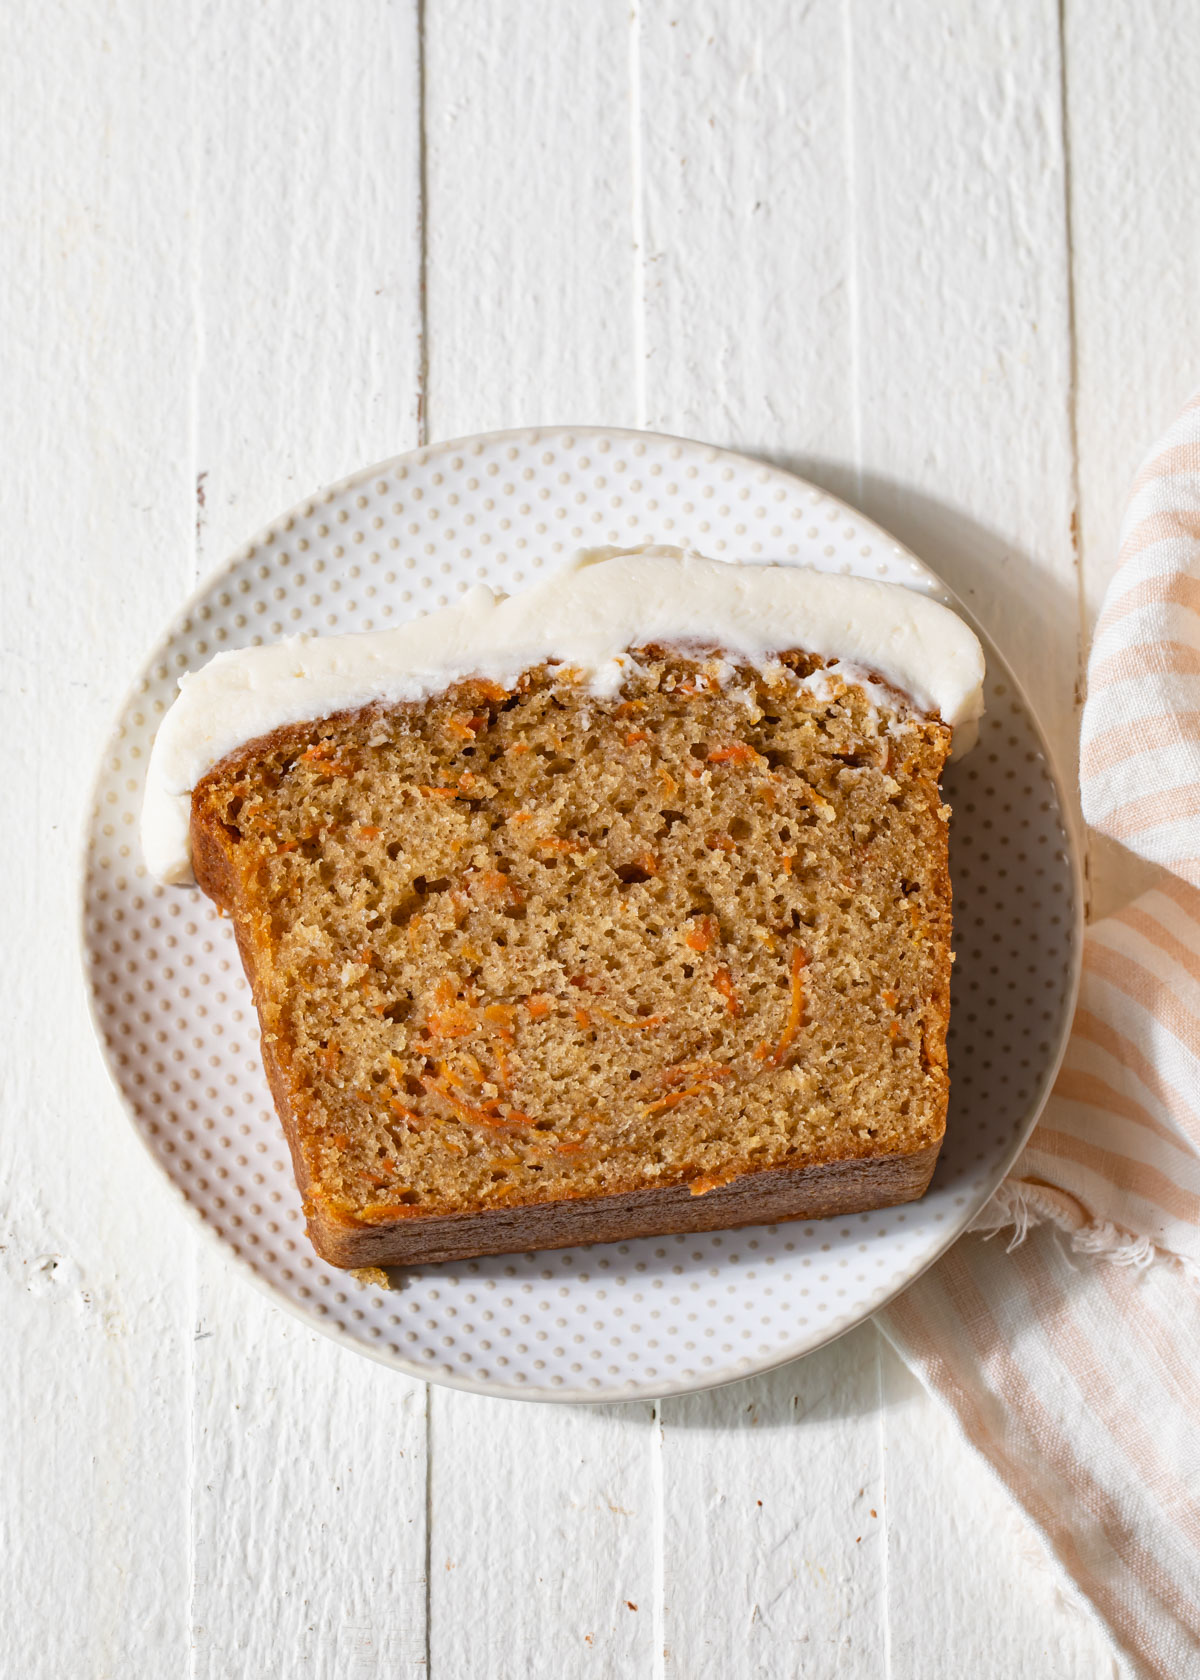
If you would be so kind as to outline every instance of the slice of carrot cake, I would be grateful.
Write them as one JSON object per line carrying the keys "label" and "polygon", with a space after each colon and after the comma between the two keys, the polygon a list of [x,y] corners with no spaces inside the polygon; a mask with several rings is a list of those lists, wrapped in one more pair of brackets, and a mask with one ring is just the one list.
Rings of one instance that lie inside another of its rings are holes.
{"label": "slice of carrot cake", "polygon": [[460,604],[387,633],[304,639],[219,656],[184,684],[154,743],[143,828],[147,864],[163,880],[195,880],[231,918],[261,1023],[263,1056],[319,1254],[337,1266],[388,1265],[861,1210],[920,1197],[929,1182],[946,1122],[951,913],[947,821],[938,783],[953,737],[963,746],[981,710],[982,654],[974,634],[949,609],[902,587],[782,566],[737,566],[658,548],[590,554],[511,599],[477,589]]}

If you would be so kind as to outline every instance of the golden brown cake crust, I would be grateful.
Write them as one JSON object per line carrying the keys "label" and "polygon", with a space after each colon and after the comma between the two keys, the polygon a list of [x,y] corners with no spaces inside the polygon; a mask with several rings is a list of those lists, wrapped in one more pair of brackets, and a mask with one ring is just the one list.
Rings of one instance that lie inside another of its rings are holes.
{"label": "golden brown cake crust", "polygon": [[[467,934],[480,945],[496,929],[512,929],[490,905],[490,923],[466,886],[453,918],[434,919],[458,890],[442,892],[434,904],[422,897],[401,914],[403,893],[390,887],[375,894],[365,925],[382,921],[391,946],[376,940],[347,996],[370,1001],[359,1022],[340,1027],[336,985],[325,1000],[314,970],[282,964],[286,930],[322,914],[311,868],[326,842],[299,844],[286,823],[296,814],[278,789],[289,778],[305,781],[303,810],[336,808],[338,833],[349,824],[350,758],[361,782],[369,782],[380,753],[413,751],[413,736],[427,736],[417,757],[429,782],[446,783],[448,758],[465,739],[482,748],[495,737],[502,752],[515,750],[513,729],[504,714],[513,706],[512,695],[484,696],[468,683],[427,706],[352,713],[282,730],[242,748],[206,776],[192,799],[193,866],[200,886],[233,920],[238,945],[259,1013],[264,1065],[290,1148],[314,1246],[322,1257],[336,1266],[399,1265],[638,1236],[843,1214],[912,1200],[924,1193],[937,1158],[948,1095],[944,1050],[949,1011],[950,890],[944,812],[936,786],[950,734],[937,720],[877,718],[859,690],[843,686],[825,705],[806,695],[797,713],[731,728],[728,696],[704,691],[704,662],[646,649],[658,662],[640,693],[643,712],[631,714],[629,699],[606,708],[588,703],[601,734],[617,709],[635,726],[603,740],[602,757],[614,758],[613,740],[631,742],[631,755],[648,739],[674,791],[649,800],[653,817],[666,816],[666,839],[656,840],[658,862],[633,848],[646,840],[636,812],[613,831],[621,838],[616,850],[578,814],[566,825],[560,809],[548,847],[561,847],[559,874],[539,876],[560,893],[568,872],[593,918],[598,903],[582,863],[618,873],[612,887],[634,919],[664,922],[681,867],[669,846],[678,811],[656,809],[665,802],[690,816],[690,789],[679,790],[681,748],[670,732],[686,726],[707,743],[698,760],[709,824],[720,819],[736,835],[739,818],[727,816],[765,796],[776,836],[790,831],[778,818],[796,809],[788,776],[799,763],[812,845],[786,854],[785,879],[747,887],[719,876],[729,857],[692,868],[690,893],[706,911],[665,931],[686,936],[688,963],[657,976],[659,990],[642,993],[608,953],[610,980],[557,998],[553,1030],[564,1035],[574,1014],[592,1048],[571,1063],[530,1056],[523,1090],[495,1085],[496,1068],[477,1059],[494,1048],[495,1030],[483,1026],[486,998],[502,995],[504,1002],[489,1005],[502,1023],[499,1068],[510,1067],[502,1045],[507,1042],[519,1066],[523,1041],[537,1039],[529,996],[513,990],[512,963],[505,969],[496,950],[442,1000],[442,1014],[470,1021],[493,1037],[469,1038],[478,1077],[468,1096],[452,1060],[463,1048],[452,1022],[445,1040],[431,1024],[440,1019],[420,967],[403,944],[423,917],[461,971]],[[831,891],[842,894],[842,948],[855,928],[871,931],[854,904],[856,896],[889,908],[889,876],[870,861],[874,820],[862,789],[869,783],[893,788],[899,839],[909,850],[891,859],[902,931],[911,929],[911,940],[888,971],[866,986],[859,971],[875,970],[889,945],[839,952],[844,969],[827,982],[835,947],[801,918],[818,923]],[[458,796],[454,804],[431,798],[420,810],[421,827],[404,829],[405,845],[439,860],[416,879],[448,869],[446,847],[476,845],[476,862],[462,879],[489,879],[485,861],[505,871],[508,912],[525,916],[531,869],[547,860],[544,852],[517,853],[510,837],[527,838],[528,829],[507,827],[505,847],[485,839],[490,855],[482,857],[478,814],[485,802]],[[629,1074],[647,1101],[613,1119],[607,1133],[596,1114],[585,1172],[574,1164],[582,1128],[566,1126],[554,1106],[555,1066],[582,1066],[590,1054],[595,1076],[623,1069],[622,1056],[639,1064]],[[731,1109],[729,1093],[746,1085],[775,1080],[773,1102],[789,1114],[792,1142],[763,1118],[761,1094],[749,1113]],[[661,1029],[684,1037],[658,1054],[652,1043],[659,1033],[634,1031],[666,1018],[660,1007],[673,986],[692,1000],[680,1008],[687,1021]],[[637,1154],[622,1138],[637,1133],[637,1113],[656,1119],[660,1163],[640,1177]],[[375,1023],[382,1017],[399,1052],[384,1059],[408,1080],[374,1089],[363,1070],[380,1062]],[[378,789],[373,806],[354,807],[369,876],[387,872],[377,845]],[[844,820],[859,838],[838,853],[837,870],[857,869],[861,879],[838,882],[820,875],[826,847]],[[773,867],[760,842],[766,830],[756,815],[752,839],[732,847],[755,880]],[[805,763],[800,750],[766,756],[774,724],[781,744],[812,737],[815,719],[821,764]],[[542,672],[526,685],[521,702],[561,691],[558,676]],[[408,1132],[389,1119],[385,1156],[375,1109],[386,1101],[407,1118]],[[764,695],[760,677],[741,672],[759,707],[787,712],[778,695]],[[331,913],[333,968],[346,956],[345,923]],[[620,804],[624,784],[608,762],[590,772],[610,777],[605,796]],[[482,754],[471,761],[479,765],[496,803],[505,795],[501,772],[483,766]],[[852,1096],[862,1080],[887,1112],[870,1126],[871,1104]],[[808,899],[794,885],[801,857],[814,875]],[[835,1064],[840,1054],[862,1072],[838,1086]],[[498,1168],[497,1205],[487,1205],[493,1188],[480,1176],[481,1164]],[[401,847],[397,879],[418,872],[418,862]],[[299,1013],[294,1003],[298,980],[318,996]],[[705,987],[700,1004],[679,978],[695,972]],[[397,1174],[417,1186],[406,1203],[395,1201]],[[804,655],[793,655],[793,677],[820,664]],[[568,783],[566,758],[555,769],[561,780],[536,786],[561,790]],[[786,900],[795,907],[789,920],[763,908]],[[791,995],[771,991],[772,960]],[[354,871],[357,853],[346,863],[334,844],[330,850],[339,868]],[[546,725],[544,710],[529,722],[530,740]],[[363,1161],[381,1170],[364,1176],[383,1190],[363,1188]],[[694,685],[695,699],[680,705],[677,690]],[[684,1038],[684,1055],[702,1046],[702,1059],[679,1062]],[[527,959],[545,965],[546,940]],[[768,956],[748,936],[753,930],[772,948]],[[307,774],[310,762],[317,773],[334,766],[346,776]],[[796,997],[802,998],[803,1028],[797,1034]],[[763,1042],[751,1049],[750,1016]],[[717,851],[729,848],[728,832],[716,834]],[[747,693],[731,700],[746,718]],[[714,1070],[676,1076],[677,1066]],[[529,1130],[545,1112],[545,1134]],[[419,1170],[404,1171],[408,1148]],[[253,826],[266,811],[274,827]],[[836,803],[836,822],[820,808]],[[627,854],[638,862],[619,866],[616,857]],[[532,798],[529,782],[516,799]],[[904,877],[904,868],[921,877],[916,883]],[[819,907],[814,917],[804,907],[810,901]],[[456,1207],[454,1183],[464,1186]],[[344,1049],[353,1041],[358,1062]],[[451,1154],[437,1155],[442,1139]],[[535,1001],[551,994],[533,989]],[[770,897],[767,886],[786,888]]]}
{"label": "golden brown cake crust", "polygon": [[641,1237],[842,1216],[913,1201],[925,1194],[939,1154],[938,1143],[917,1152],[751,1171],[696,1197],[686,1185],[645,1189],[612,1196],[412,1219],[381,1228],[339,1223],[318,1209],[309,1221],[309,1233],[318,1255],[338,1267],[410,1265]]}

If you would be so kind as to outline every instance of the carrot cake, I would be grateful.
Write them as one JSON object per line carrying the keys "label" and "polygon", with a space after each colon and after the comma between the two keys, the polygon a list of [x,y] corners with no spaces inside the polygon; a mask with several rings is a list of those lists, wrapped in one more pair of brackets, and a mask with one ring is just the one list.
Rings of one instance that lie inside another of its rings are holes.
{"label": "carrot cake", "polygon": [[263,1058],[319,1254],[339,1267],[398,1264],[861,1210],[920,1197],[929,1182],[946,1122],[951,913],[947,811],[938,788],[946,755],[969,744],[982,708],[983,655],[972,631],[943,605],[899,586],[779,565],[730,565],[668,548],[594,551],[512,598],[477,589],[446,610],[384,633],[294,640],[220,655],[183,683],[153,745],[143,822],[146,863],[160,880],[197,883],[231,918],[261,1024]]}

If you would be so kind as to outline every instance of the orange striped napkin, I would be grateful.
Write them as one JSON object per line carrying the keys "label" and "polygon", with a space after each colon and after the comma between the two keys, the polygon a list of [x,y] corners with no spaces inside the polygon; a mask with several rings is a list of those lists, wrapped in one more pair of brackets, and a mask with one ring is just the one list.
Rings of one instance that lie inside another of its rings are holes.
{"label": "orange striped napkin", "polygon": [[1013,1172],[973,1228],[952,1251],[878,1319],[883,1330],[1019,1500],[1057,1561],[1094,1607],[1138,1673],[1163,1680],[1200,1674],[1200,393],[1156,448],[1134,482],[1116,571],[1095,636],[1082,729],[1081,778],[1084,815],[1090,823],[1171,872],[1162,885],[1088,931],[1079,1006],[1065,1063],[1043,1116]]}

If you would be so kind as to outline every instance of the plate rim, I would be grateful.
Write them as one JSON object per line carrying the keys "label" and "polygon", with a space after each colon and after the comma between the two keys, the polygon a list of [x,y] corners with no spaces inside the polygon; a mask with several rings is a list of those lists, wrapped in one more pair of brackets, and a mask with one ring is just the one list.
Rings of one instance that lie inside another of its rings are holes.
{"label": "plate rim", "polygon": [[1058,799],[1073,894],[1064,1025],[1022,1122],[988,1176],[986,1192],[970,1198],[920,1265],[867,1310],[800,1349],[792,1347],[741,1368],[686,1379],[615,1385],[598,1389],[504,1384],[493,1379],[425,1369],[401,1354],[350,1337],[341,1323],[327,1320],[291,1299],[217,1231],[160,1160],[117,1076],[99,1016],[87,919],[89,907],[88,864],[94,838],[96,798],[104,773],[104,759],[119,722],[138,695],[138,675],[129,682],[111,712],[86,802],[78,855],[78,921],[79,957],[89,1021],[103,1070],[144,1155],[177,1204],[225,1262],[274,1305],[331,1342],[413,1380],[506,1400],[566,1404],[633,1404],[709,1391],[767,1374],[822,1350],[875,1317],[922,1278],[965,1233],[1012,1167],[1042,1115],[1066,1053],[1079,993],[1086,922],[1079,819],[1066,794],[1067,784],[1041,720],[1003,651],[971,609],[931,566],[879,523],[834,492],[771,460],[685,435],[582,421],[504,428],[423,444],[373,462],[318,488],[276,515],[197,581],[140,662],[139,673],[156,664],[180,625],[226,573],[249,554],[272,545],[289,520],[307,516],[319,503],[413,461],[423,467],[435,456],[508,441],[536,444],[554,437],[575,436],[665,442],[711,452],[713,466],[724,459],[779,476],[837,506],[933,580],[943,599],[982,638],[990,661],[996,657],[1035,734]]}

